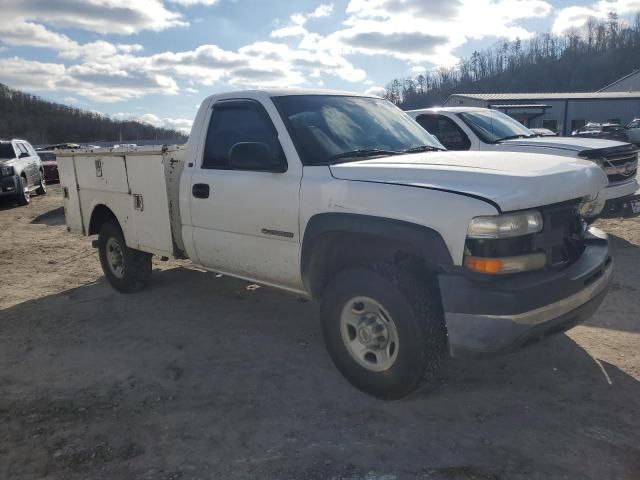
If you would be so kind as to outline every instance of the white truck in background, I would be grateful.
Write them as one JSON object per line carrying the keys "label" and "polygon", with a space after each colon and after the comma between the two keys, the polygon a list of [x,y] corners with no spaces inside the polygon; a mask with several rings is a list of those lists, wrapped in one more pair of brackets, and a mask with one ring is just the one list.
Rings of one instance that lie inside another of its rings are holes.
{"label": "white truck in background", "polygon": [[608,177],[608,185],[600,194],[591,211],[584,214],[590,221],[600,217],[626,217],[640,215],[640,188],[637,181],[638,157],[638,148],[629,143],[602,139],[593,139],[578,137],[555,137],[539,135],[525,127],[516,120],[497,110],[474,107],[441,107],[408,111],[407,113],[433,135],[449,150],[461,151],[472,150],[503,152],[520,152],[541,153],[590,160],[602,168]]}
{"label": "white truck in background", "polygon": [[606,295],[613,269],[606,234],[587,226],[580,215],[606,183],[604,172],[590,161],[544,155],[485,152],[447,152],[411,118],[386,100],[357,94],[301,90],[263,90],[218,94],[204,100],[198,112],[186,148],[179,146],[64,151],[58,158],[68,230],[86,235],[99,235],[96,244],[106,278],[118,292],[134,292],[143,288],[151,276],[151,256],[187,258],[206,269],[268,285],[320,300],[322,328],[326,346],[337,367],[355,387],[386,400],[405,396],[437,369],[447,350],[452,354],[506,351],[570,327],[592,315]]}

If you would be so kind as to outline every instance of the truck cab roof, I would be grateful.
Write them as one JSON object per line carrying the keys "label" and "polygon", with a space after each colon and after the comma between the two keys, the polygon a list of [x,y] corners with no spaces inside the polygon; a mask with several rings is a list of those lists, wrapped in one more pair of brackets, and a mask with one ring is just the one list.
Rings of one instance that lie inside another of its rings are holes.
{"label": "truck cab roof", "polygon": [[308,95],[317,95],[350,96],[378,98],[372,95],[368,95],[363,93],[356,93],[347,91],[319,89],[299,88],[264,88],[262,89],[256,89],[242,90],[220,93],[211,95],[206,99],[213,99],[248,98],[261,99],[273,97]]}

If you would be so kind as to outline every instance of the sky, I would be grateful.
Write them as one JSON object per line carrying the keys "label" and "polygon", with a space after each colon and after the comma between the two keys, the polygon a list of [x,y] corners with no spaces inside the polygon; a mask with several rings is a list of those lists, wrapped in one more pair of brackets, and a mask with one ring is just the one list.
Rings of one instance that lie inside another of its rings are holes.
{"label": "sky", "polygon": [[582,26],[589,17],[605,18],[611,10],[623,17],[640,10],[640,0],[321,0],[0,0],[4,20],[0,26],[0,82],[51,100],[102,113],[117,119],[137,119],[155,125],[179,129],[187,133],[201,100],[216,92],[265,87],[310,87],[377,93],[392,79],[443,66],[451,66],[477,49],[485,48],[502,39],[528,38],[536,32],[561,32]]}

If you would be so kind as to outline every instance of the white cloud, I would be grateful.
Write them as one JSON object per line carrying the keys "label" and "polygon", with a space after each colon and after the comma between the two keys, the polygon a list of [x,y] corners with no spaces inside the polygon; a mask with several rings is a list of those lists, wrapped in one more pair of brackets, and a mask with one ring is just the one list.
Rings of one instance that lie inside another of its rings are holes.
{"label": "white cloud", "polygon": [[364,94],[373,96],[384,97],[386,91],[385,87],[373,86],[364,91]]}
{"label": "white cloud", "polygon": [[281,38],[303,36],[309,33],[307,29],[304,26],[309,18],[320,18],[329,16],[333,13],[334,5],[332,4],[320,4],[315,10],[308,14],[296,13],[290,16],[291,25],[279,28],[271,32],[271,38]]}
{"label": "white cloud", "polygon": [[179,4],[185,6],[191,6],[199,4],[209,6],[213,5],[219,2],[217,1],[219,0],[168,0],[169,2]]}
{"label": "white cloud", "polygon": [[552,31],[558,34],[562,33],[573,28],[579,28],[585,25],[589,18],[606,19],[610,11],[622,15],[634,13],[640,10],[640,0],[601,0],[588,6],[572,6],[561,9],[558,13],[553,24]]}
{"label": "white cloud", "polygon": [[459,60],[454,56],[454,50],[472,38],[500,37],[515,38],[528,38],[533,34],[517,24],[517,20],[548,16],[552,9],[548,2],[541,0],[432,0],[428,2],[421,0],[350,0],[346,11],[350,16],[345,22],[345,28],[316,41],[331,44],[345,53],[357,53],[373,55],[386,55],[414,63],[429,62],[438,65],[451,65]]}
{"label": "white cloud", "polygon": [[308,32],[303,26],[294,24],[289,26],[283,27],[275,30],[271,32],[270,36],[273,38],[281,38],[302,36],[306,35]]}
{"label": "white cloud", "polygon": [[162,118],[152,113],[146,113],[141,115],[125,112],[120,112],[110,115],[112,119],[120,121],[130,121],[132,120],[151,125],[157,128],[166,128],[175,130],[188,135],[194,120],[179,118],[172,118],[166,117]]}
{"label": "white cloud", "polygon": [[103,34],[136,34],[144,30],[160,31],[169,28],[189,25],[179,13],[168,10],[161,0],[3,0],[2,11],[4,19],[12,19],[6,23],[12,25],[16,22],[36,22],[45,23],[54,27],[70,27]]}
{"label": "white cloud", "polygon": [[333,12],[334,6],[333,4],[322,4],[316,8],[312,13],[307,16],[310,18],[318,18],[330,16]]}
{"label": "white cloud", "polygon": [[178,86],[171,77],[151,72],[137,71],[117,70],[106,64],[88,63],[67,67],[63,64],[49,63],[28,60],[17,57],[0,59],[0,82],[28,90],[73,92],[75,94],[95,101],[108,103],[138,98],[148,94],[177,94]]}

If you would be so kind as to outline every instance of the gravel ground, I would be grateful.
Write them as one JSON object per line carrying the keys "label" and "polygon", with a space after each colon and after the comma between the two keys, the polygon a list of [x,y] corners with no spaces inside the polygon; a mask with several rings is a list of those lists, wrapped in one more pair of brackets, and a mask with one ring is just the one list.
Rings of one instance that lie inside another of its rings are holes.
{"label": "gravel ground", "polygon": [[307,479],[442,479],[455,480],[536,479],[640,479],[640,220],[599,222],[612,236],[616,269],[613,289],[594,318],[584,325],[511,355],[481,360],[449,361],[436,384],[398,402],[382,402],[355,391],[336,371],[322,345],[317,305],[281,292],[200,271],[186,262],[157,262],[150,288],[136,295],[119,295],[105,283],[89,240],[65,232],[59,187],[25,207],[0,203],[0,479],[197,479],[242,478]]}

